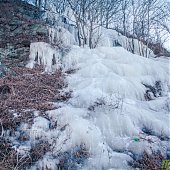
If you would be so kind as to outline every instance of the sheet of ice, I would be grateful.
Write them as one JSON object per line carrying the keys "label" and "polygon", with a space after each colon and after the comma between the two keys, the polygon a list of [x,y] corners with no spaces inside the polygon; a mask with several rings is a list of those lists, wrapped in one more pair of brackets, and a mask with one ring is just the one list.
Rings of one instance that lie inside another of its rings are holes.
{"label": "sheet of ice", "polygon": [[[71,68],[75,66],[76,69],[81,68],[75,74],[68,78],[69,83],[71,88],[75,91],[75,96],[77,96],[77,100],[79,105],[88,105],[96,100],[98,94],[99,99],[101,96],[110,95],[117,93],[126,98],[144,100],[144,95],[146,91],[146,87],[142,84],[152,85],[153,86],[156,81],[161,81],[162,88],[164,93],[166,94],[168,90],[168,82],[169,76],[168,63],[164,63],[156,62],[152,60],[132,54],[121,47],[107,48],[109,47],[101,47],[93,50],[87,49],[82,49],[76,47],[64,59],[63,63],[65,63],[65,69]],[[92,94],[87,95],[89,91]]]}
{"label": "sheet of ice", "polygon": [[[75,67],[77,69],[76,73],[69,76],[68,80],[70,88],[73,89],[73,98],[69,100],[70,106],[65,107],[49,114],[55,118],[57,112],[61,112],[60,116],[56,119],[68,124],[71,131],[70,141],[65,149],[71,148],[82,143],[84,143],[91,155],[82,169],[107,169],[111,168],[116,169],[128,169],[127,161],[131,160],[129,153],[140,154],[145,150],[149,152],[160,149],[165,155],[166,147],[158,137],[161,135],[169,136],[169,123],[167,105],[167,94],[169,86],[168,82],[169,76],[168,63],[155,61],[131,54],[121,47],[108,48],[102,47],[91,50],[87,48],[83,49],[75,46],[72,50],[63,60],[65,70]],[[146,91],[146,88],[143,83],[153,86],[156,81],[161,81],[162,88],[164,97],[155,99],[154,101],[145,101],[144,95]],[[97,100],[102,99],[106,104],[94,108]],[[151,129],[153,134],[149,135],[142,130],[145,128]],[[136,135],[140,140],[139,142],[135,142],[133,139]],[[95,109],[89,110],[90,107]],[[118,107],[114,107],[116,103]]]}
{"label": "sheet of ice", "polygon": [[[132,52],[133,47],[133,43],[132,38],[128,38],[119,33],[115,30],[103,28],[101,26],[100,31],[100,33],[101,35],[97,46],[99,47],[102,46],[106,47],[121,46],[127,50]],[[142,42],[137,40],[138,39],[134,39],[134,53],[139,55],[144,56],[146,57],[148,55],[153,57],[154,55],[152,50],[146,47]],[[98,36],[97,34],[96,36]],[[147,51],[147,55],[146,54]]]}
{"label": "sheet of ice", "polygon": [[[75,73],[68,76],[67,79],[69,84],[69,88],[73,90],[73,97],[59,109],[47,112],[51,122],[48,121],[41,118],[37,118],[34,123],[31,130],[41,129],[41,133],[37,136],[31,136],[48,142],[53,146],[53,153],[48,153],[38,162],[36,166],[41,167],[45,166],[55,170],[58,160],[55,159],[59,152],[65,152],[70,150],[79,145],[84,144],[89,153],[89,157],[80,169],[86,170],[95,169],[93,170],[124,169],[129,169],[128,162],[132,160],[132,156],[141,154],[145,150],[149,152],[159,150],[165,154],[168,143],[160,140],[160,135],[169,136],[169,114],[168,110],[169,106],[168,94],[169,88],[169,77],[168,62],[157,61],[132,54],[121,47],[101,47],[91,50],[87,48],[83,49],[76,46],[62,60],[64,70],[73,69],[77,69]],[[163,96],[150,101],[145,101],[144,95],[147,89],[143,84],[154,86],[156,81],[160,81]],[[57,127],[52,129],[49,124],[57,121]],[[146,129],[151,130],[153,134],[147,134]],[[138,143],[134,139],[135,137],[139,138]],[[44,127],[41,127],[43,121]],[[57,145],[53,145],[56,141]]]}
{"label": "sheet of ice", "polygon": [[29,58],[30,60],[28,64],[27,63],[27,67],[34,68],[32,67],[36,64],[41,64],[45,66],[46,71],[48,71],[50,72],[56,69],[56,68],[60,68],[61,64],[60,60],[61,56],[62,55],[58,52],[60,51],[56,49],[49,44],[44,42],[34,42],[36,43],[31,43],[30,48],[30,53]]}
{"label": "sheet of ice", "polygon": [[68,31],[70,30],[68,30],[63,27],[59,26],[56,28],[49,28],[49,38],[50,42],[55,44],[55,43],[57,44],[58,42],[60,46],[61,44],[63,47],[66,46],[74,45],[76,44],[74,34],[72,34]]}
{"label": "sheet of ice", "polygon": [[49,33],[49,40],[50,44],[43,42],[37,42],[31,43],[30,48],[29,62],[26,66],[31,68],[36,64],[41,64],[45,66],[46,71],[50,72],[61,67],[61,59],[66,51],[68,50],[70,46],[76,44],[76,42],[73,35],[66,29],[58,26],[57,28],[53,28],[49,27],[48,29]]}

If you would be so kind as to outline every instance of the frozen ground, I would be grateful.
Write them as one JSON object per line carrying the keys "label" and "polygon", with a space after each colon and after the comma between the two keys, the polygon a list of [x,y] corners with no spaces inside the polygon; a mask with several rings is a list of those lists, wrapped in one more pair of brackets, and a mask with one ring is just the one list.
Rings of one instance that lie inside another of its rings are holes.
{"label": "frozen ground", "polygon": [[[67,76],[67,80],[69,84],[69,88],[73,90],[73,97],[66,103],[61,103],[61,108],[53,111],[49,111],[48,114],[55,123],[56,119],[58,123],[58,128],[51,130],[49,128],[48,121],[42,118],[38,118],[32,127],[33,131],[38,129],[42,132],[38,134],[38,138],[49,141],[52,145],[56,140],[58,145],[54,145],[53,153],[47,153],[44,157],[43,161],[36,163],[40,167],[46,166],[55,170],[59,161],[55,158],[59,151],[65,152],[83,144],[90,155],[85,159],[78,169],[88,170],[131,169],[128,165],[127,162],[140,155],[145,150],[149,152],[159,150],[166,155],[168,144],[167,138],[169,135],[169,100],[168,96],[169,86],[169,63],[167,59],[159,60],[148,59],[137,55],[132,54],[121,47],[100,47],[91,50],[87,48],[83,49],[73,45],[72,50],[65,56],[60,59],[64,70],[76,69],[76,72]],[[46,58],[47,66],[51,64],[51,58]],[[36,49],[32,54],[32,62],[36,53]],[[61,127],[65,127],[63,132],[59,131]],[[148,96],[152,100],[146,101]],[[36,138],[35,133],[32,138]],[[46,57],[42,55],[42,59]]]}

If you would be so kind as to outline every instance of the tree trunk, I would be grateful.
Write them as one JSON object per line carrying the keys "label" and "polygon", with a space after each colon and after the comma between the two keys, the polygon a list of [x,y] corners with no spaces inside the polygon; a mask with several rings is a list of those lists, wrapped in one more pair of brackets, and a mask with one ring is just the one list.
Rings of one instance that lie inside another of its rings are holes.
{"label": "tree trunk", "polygon": [[109,15],[107,11],[106,16],[106,27],[108,30],[109,24]]}
{"label": "tree trunk", "polygon": [[36,7],[38,7],[38,0],[36,0],[35,3]]}
{"label": "tree trunk", "polygon": [[42,3],[41,5],[42,1],[40,0],[38,0],[38,5],[39,11],[41,11],[41,7]]}
{"label": "tree trunk", "polygon": [[92,39],[93,27],[93,23],[91,21],[90,25],[89,36],[89,46],[91,50],[93,48]]}
{"label": "tree trunk", "polygon": [[125,36],[126,34],[126,14],[124,9],[123,14],[123,30]]}
{"label": "tree trunk", "polygon": [[148,58],[149,57],[148,50],[149,43],[150,29],[149,31],[150,27],[150,4],[148,4],[148,5],[147,9],[148,7],[147,12],[147,38],[146,51],[146,57]]}

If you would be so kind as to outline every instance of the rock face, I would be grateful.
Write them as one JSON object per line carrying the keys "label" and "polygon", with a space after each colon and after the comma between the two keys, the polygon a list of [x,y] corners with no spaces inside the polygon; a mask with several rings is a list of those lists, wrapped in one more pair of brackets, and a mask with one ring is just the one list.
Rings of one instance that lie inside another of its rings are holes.
{"label": "rock face", "polygon": [[27,62],[28,59],[30,46],[31,42],[37,42],[41,41],[48,42],[48,30],[44,23],[39,18],[41,17],[42,13],[34,6],[20,0],[0,0],[0,59],[2,63],[7,65],[8,64],[13,66],[15,65],[19,65],[24,66]]}

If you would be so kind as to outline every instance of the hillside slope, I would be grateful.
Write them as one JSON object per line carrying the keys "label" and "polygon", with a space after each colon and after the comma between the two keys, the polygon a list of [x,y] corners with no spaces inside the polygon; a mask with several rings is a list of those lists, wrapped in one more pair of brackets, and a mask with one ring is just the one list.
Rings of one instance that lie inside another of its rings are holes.
{"label": "hillside slope", "polygon": [[[165,51],[168,57],[170,53],[158,48],[159,44],[151,44],[135,39],[130,36],[125,36],[118,31],[107,29],[95,24],[96,30],[91,38],[88,22],[83,21],[83,27],[84,37],[79,35],[81,31],[74,21],[79,22],[73,14],[74,10],[69,8],[61,13],[53,13],[53,8],[56,12],[57,7],[52,5],[50,10],[41,11],[41,6],[37,7],[22,0],[0,0],[0,112],[0,169],[15,170],[21,170],[25,169],[34,170],[117,170],[133,170],[132,164],[141,159],[145,152],[148,159],[156,153],[157,159],[152,165],[159,168],[142,168],[146,169],[160,169],[162,160],[170,158],[170,115],[170,67],[169,58],[164,56],[160,57]],[[150,166],[148,162],[143,163]],[[91,41],[86,42],[87,38]]]}

